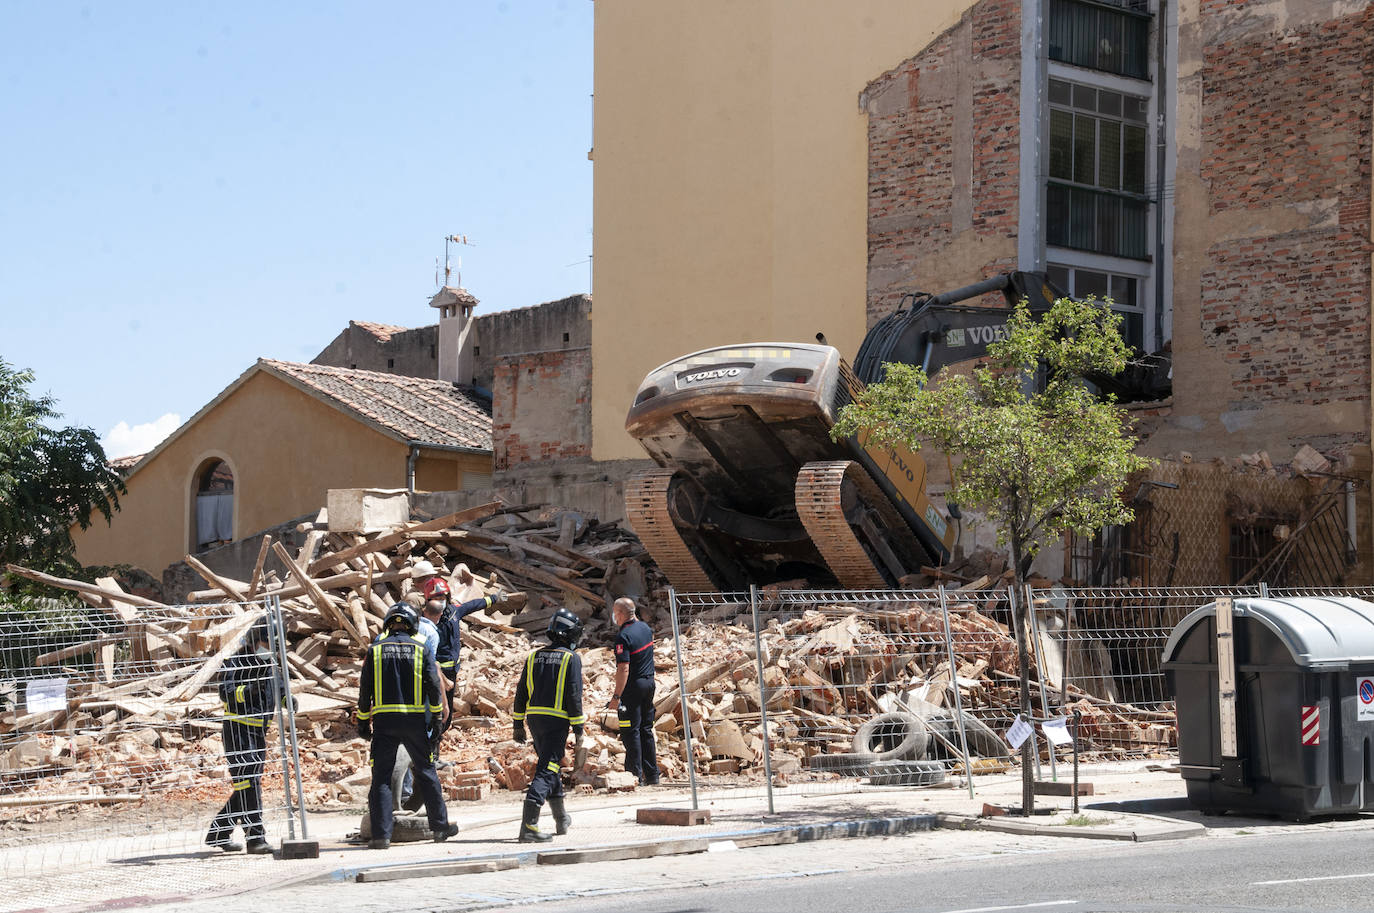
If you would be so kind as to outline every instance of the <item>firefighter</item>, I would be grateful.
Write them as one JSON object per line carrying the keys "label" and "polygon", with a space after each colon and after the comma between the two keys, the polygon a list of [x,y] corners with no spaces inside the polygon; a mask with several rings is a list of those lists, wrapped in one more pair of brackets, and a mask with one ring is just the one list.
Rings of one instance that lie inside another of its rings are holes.
{"label": "firefighter", "polygon": [[263,821],[261,780],[266,758],[266,730],[276,705],[279,688],[269,646],[268,621],[262,618],[250,628],[240,649],[224,662],[218,688],[224,711],[222,730],[223,746],[233,792],[211,823],[205,843],[226,852],[236,852],[245,848],[232,839],[236,827],[243,828],[248,854],[270,854],[274,848],[266,841]]}
{"label": "firefighter", "polygon": [[519,744],[526,741],[526,723],[537,755],[535,771],[526,793],[518,839],[522,843],[551,841],[552,835],[540,831],[537,826],[543,804],[547,801],[555,823],[555,833],[565,835],[572,821],[565,809],[560,767],[570,727],[577,745],[581,743],[585,719],[581,706],[582,690],[581,659],[574,651],[583,632],[582,620],[565,608],[560,608],[550,620],[546,632],[552,644],[534,651],[528,656],[517,684],[513,712],[513,737]]}
{"label": "firefighter", "polygon": [[425,604],[423,616],[436,627],[438,634],[438,644],[436,648],[436,659],[450,697],[456,681],[461,647],[459,623],[468,615],[507,601],[508,597],[503,589],[498,589],[495,595],[476,598],[455,606],[452,602],[451,586],[441,577],[435,576],[427,579],[423,585]]}
{"label": "firefighter", "polygon": [[625,769],[636,777],[641,785],[654,785],[659,782],[660,772],[657,764],[654,731],[654,700],[655,694],[653,633],[647,624],[637,619],[635,602],[628,598],[619,598],[613,605],[613,618],[619,629],[614,644],[616,665],[614,693],[607,707],[616,708],[619,725],[619,734],[625,749]]}
{"label": "firefighter", "polygon": [[416,634],[420,620],[412,607],[404,603],[393,606],[383,621],[383,636],[368,648],[361,673],[357,714],[359,735],[371,741],[372,782],[369,794],[370,820],[370,849],[388,849],[393,825],[393,800],[391,782],[398,747],[404,744],[411,759],[416,787],[423,798],[434,842],[441,842],[458,833],[458,825],[450,823],[434,764],[431,738],[444,712],[442,685],[433,652]]}

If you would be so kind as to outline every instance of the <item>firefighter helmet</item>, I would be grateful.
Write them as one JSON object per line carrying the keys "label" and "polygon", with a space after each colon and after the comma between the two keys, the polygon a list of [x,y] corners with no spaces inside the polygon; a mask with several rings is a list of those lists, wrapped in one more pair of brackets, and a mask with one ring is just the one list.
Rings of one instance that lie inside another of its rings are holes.
{"label": "firefighter helmet", "polygon": [[394,623],[398,622],[410,634],[415,634],[418,629],[419,618],[414,608],[405,603],[397,603],[391,607],[384,619],[383,630],[391,630]]}
{"label": "firefighter helmet", "polygon": [[576,647],[583,633],[583,623],[578,616],[565,608],[559,608],[549,621],[546,633],[550,640],[556,645],[572,648]]}
{"label": "firefighter helmet", "polygon": [[451,601],[451,590],[449,584],[442,578],[436,576],[425,581],[422,587],[423,594],[426,601],[437,599],[441,599],[447,601]]}

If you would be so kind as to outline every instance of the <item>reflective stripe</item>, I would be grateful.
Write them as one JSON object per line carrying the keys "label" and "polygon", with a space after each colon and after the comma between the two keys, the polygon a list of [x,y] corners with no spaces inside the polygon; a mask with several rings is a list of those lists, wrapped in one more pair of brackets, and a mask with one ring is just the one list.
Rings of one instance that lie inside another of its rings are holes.
{"label": "reflective stripe", "polygon": [[649,648],[653,646],[653,641],[650,641],[643,646],[638,649],[631,652],[631,655],[636,655],[644,650]]}
{"label": "reflective stripe", "polygon": [[245,700],[245,693],[246,685],[241,684],[236,688],[235,697],[236,702],[242,704]]}
{"label": "reflective stripe", "polygon": [[261,729],[264,725],[264,721],[261,719],[247,717],[235,714],[229,712],[229,706],[227,702],[221,702],[224,709],[224,719],[245,725]]}
{"label": "reflective stripe", "polygon": [[630,721],[623,720],[619,722],[619,728],[623,729],[630,728],[632,725]]}
{"label": "reflective stripe", "polygon": [[414,670],[414,687],[412,705],[418,708],[421,704],[423,691],[422,680],[422,674],[424,670],[424,650],[422,645],[417,644],[414,649],[415,653],[413,662]]}
{"label": "reflective stripe", "polygon": [[237,781],[233,783],[233,791],[242,791],[250,788],[252,784],[248,779],[243,781]]}
{"label": "reflective stripe", "polygon": [[565,653],[560,663],[555,698],[555,706],[562,710],[564,706],[564,698],[567,667],[572,654],[572,652]]}
{"label": "reflective stripe", "polygon": [[453,668],[456,664],[456,660],[451,660],[438,663],[439,667],[446,669]]}
{"label": "reflective stripe", "polygon": [[554,761],[547,762],[547,768],[551,771],[555,773],[559,772],[559,766],[558,762]]}
{"label": "reflective stripe", "polygon": [[528,700],[532,700],[534,696],[534,689],[533,666],[535,657],[538,651],[531,653],[527,659],[526,666],[526,687]]}

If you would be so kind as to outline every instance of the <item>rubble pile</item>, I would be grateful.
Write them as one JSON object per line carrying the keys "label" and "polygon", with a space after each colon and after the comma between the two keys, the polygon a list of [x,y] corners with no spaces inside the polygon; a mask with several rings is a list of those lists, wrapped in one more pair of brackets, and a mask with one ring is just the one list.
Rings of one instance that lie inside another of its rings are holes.
{"label": "rubble pile", "polygon": [[[505,589],[510,599],[464,619],[454,724],[443,739],[441,779],[449,799],[481,799],[495,789],[523,790],[531,777],[534,753],[510,740],[514,680],[557,606],[569,607],[588,623],[583,648],[587,762],[569,776],[584,789],[634,789],[634,778],[623,772],[617,721],[606,705],[614,687],[609,602],[632,594],[658,632],[656,714],[660,764],[665,780],[685,779],[687,751],[674,647],[661,601],[662,579],[632,534],[555,507],[493,503],[375,534],[330,532],[326,515],[302,527],[307,539],[296,555],[265,539],[249,581],[228,579],[188,556],[209,587],[191,594],[196,606],[169,606],[125,592],[110,577],[91,584],[9,566],[11,574],[71,591],[108,614],[116,630],[38,658],[56,674],[71,663],[67,709],[36,713],[0,712],[0,770],[7,792],[0,804],[20,807],[71,795],[74,802],[113,803],[166,795],[188,798],[220,796],[224,786],[215,682],[220,667],[261,611],[253,602],[274,595],[283,608],[307,807],[364,804],[370,778],[366,746],[351,723],[364,651],[391,605],[416,593],[415,564],[426,560],[450,580],[455,603]],[[883,604],[802,606],[777,599],[778,586],[763,589],[763,688],[748,605],[722,603],[684,621],[684,674],[699,773],[750,778],[763,770],[762,706],[767,706],[774,782],[835,775],[811,768],[811,757],[848,751],[863,720],[897,709],[948,713],[956,687],[966,715],[993,718],[1016,705],[1018,651],[1005,619],[1007,571],[989,564],[950,592],[954,669],[944,646],[944,619],[936,602],[913,600]],[[1090,748],[1168,748],[1172,716],[1070,690]],[[115,644],[130,644],[139,676],[112,684]],[[284,580],[264,568],[270,550],[288,570]]]}

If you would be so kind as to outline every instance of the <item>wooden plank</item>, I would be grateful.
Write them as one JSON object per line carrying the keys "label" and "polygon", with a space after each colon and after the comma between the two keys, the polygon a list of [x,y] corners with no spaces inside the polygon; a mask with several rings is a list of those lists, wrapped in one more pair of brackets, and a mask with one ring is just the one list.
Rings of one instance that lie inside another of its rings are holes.
{"label": "wooden plank", "polygon": [[33,661],[36,666],[49,665],[74,656],[97,651],[107,646],[122,642],[128,638],[129,634],[122,634],[109,635],[93,640],[74,645],[55,651],[38,655]]}
{"label": "wooden plank", "polygon": [[324,617],[351,636],[359,646],[366,646],[370,641],[365,632],[357,631],[351,619],[337,609],[320,586],[301,568],[296,564],[280,542],[273,544],[273,550],[289,571],[305,589],[306,593]]}
{"label": "wooden plank", "polygon": [[592,849],[560,851],[539,853],[536,857],[537,864],[544,865],[568,864],[650,858],[655,856],[689,854],[705,852],[709,849],[709,840],[698,838]]}
{"label": "wooden plank", "polygon": [[[47,585],[109,599],[110,591],[94,585],[80,581],[57,577],[9,563],[6,567],[7,573]],[[138,607],[159,609],[165,612],[170,611],[170,606],[132,594],[124,593],[118,597],[119,601]]]}
{"label": "wooden plank", "polygon": [[512,559],[465,542],[455,544],[455,548],[473,558],[521,577],[569,592],[589,601],[594,606],[602,604],[605,600],[602,596],[545,571],[522,564]]}
{"label": "wooden plank", "polygon": [[[225,661],[239,646],[239,636],[226,636],[224,644],[214,655],[207,660],[195,674],[180,685],[172,689],[162,696],[162,700],[169,703],[194,695],[212,676],[216,674]],[[265,616],[263,611],[246,613],[239,620],[245,631],[260,618]]]}
{"label": "wooden plank", "polygon": [[520,864],[518,857],[499,857],[482,861],[429,863],[362,870],[355,877],[358,882],[375,882],[404,880],[416,878],[446,876],[501,871],[518,868]]}
{"label": "wooden plank", "polygon": [[248,585],[240,581],[236,581],[219,575],[190,554],[184,556],[184,562],[194,570],[212,586],[221,590],[231,598],[238,602],[244,602],[248,601],[246,594]]}
{"label": "wooden plank", "polygon": [[423,523],[415,524],[395,532],[383,535],[345,550],[328,555],[313,562],[307,567],[307,572],[312,575],[354,557],[362,556],[371,552],[387,550],[404,542],[411,532],[447,529],[490,516],[502,508],[500,502],[489,503],[457,512]]}
{"label": "wooden plank", "polygon": [[255,598],[263,583],[263,572],[266,556],[273,540],[271,534],[265,534],[262,539],[259,551],[245,596],[248,601]]}

